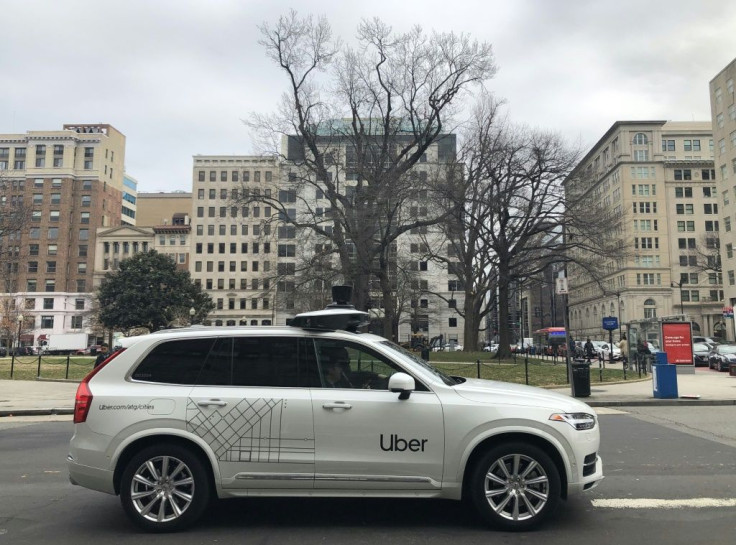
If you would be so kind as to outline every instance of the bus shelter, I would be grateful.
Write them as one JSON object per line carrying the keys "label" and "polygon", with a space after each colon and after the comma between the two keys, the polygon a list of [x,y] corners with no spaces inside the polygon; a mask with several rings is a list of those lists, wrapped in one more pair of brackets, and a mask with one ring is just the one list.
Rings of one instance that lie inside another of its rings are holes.
{"label": "bus shelter", "polygon": [[667,356],[667,363],[677,365],[677,373],[694,373],[694,360],[692,350],[692,324],[681,315],[676,315],[628,322],[628,359],[632,362],[640,340],[647,342],[650,350],[654,355],[664,352]]}

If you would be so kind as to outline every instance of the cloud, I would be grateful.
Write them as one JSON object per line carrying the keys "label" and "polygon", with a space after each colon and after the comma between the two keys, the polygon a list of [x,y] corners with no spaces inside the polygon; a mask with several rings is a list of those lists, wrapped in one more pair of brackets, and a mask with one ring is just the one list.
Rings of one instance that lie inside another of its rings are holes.
{"label": "cloud", "polygon": [[[4,74],[0,118],[0,133],[56,129],[64,123],[109,122],[127,135],[126,169],[140,181],[140,191],[191,189],[192,154],[252,153],[250,134],[240,120],[253,111],[272,112],[285,88],[285,77],[262,54],[257,26],[265,20],[274,21],[289,10],[294,2],[167,0],[26,0],[3,5],[4,30],[0,36],[0,70]],[[708,81],[732,60],[736,46],[736,15],[714,0],[691,0],[545,1],[458,0],[451,5],[435,0],[351,2],[336,3],[317,0],[304,0],[297,5],[300,12],[328,16],[337,35],[350,41],[361,18],[379,16],[400,32],[418,23],[428,30],[463,32],[492,43],[500,71],[487,87],[506,100],[511,121],[558,132],[591,146],[616,119],[709,119]]]}

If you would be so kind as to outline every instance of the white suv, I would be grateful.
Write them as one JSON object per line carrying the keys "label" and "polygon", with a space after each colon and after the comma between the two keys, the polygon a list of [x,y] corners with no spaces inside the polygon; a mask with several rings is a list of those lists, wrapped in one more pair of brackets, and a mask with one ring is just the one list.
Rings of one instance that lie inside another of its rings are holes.
{"label": "white suv", "polygon": [[520,385],[447,376],[392,342],[374,335],[351,332],[367,314],[335,305],[326,310],[297,316],[291,326],[186,329],[125,339],[123,348],[89,374],[78,387],[68,461],[71,483],[120,496],[123,508],[132,520],[148,531],[170,531],[184,528],[198,520],[213,497],[283,496],[470,498],[484,520],[505,529],[527,529],[539,524],[553,512],[561,498],[593,488],[603,479],[599,447],[599,427],[594,413],[586,404],[567,396]]}

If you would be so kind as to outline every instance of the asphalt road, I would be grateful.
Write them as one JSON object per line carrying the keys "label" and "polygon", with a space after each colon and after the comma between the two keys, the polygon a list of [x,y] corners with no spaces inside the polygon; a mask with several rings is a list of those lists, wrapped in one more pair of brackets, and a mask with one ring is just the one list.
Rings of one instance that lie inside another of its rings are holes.
{"label": "asphalt road", "polygon": [[[547,545],[645,543],[649,545],[736,544],[736,413],[733,407],[653,407],[601,413],[605,481],[592,492],[563,504],[555,519],[536,533],[510,534],[487,529],[477,521],[469,507],[459,502],[422,500],[328,499],[248,499],[217,502],[203,522],[185,534],[144,536],[126,520],[117,498],[71,486],[66,478],[65,455],[72,428],[70,421],[0,419],[0,544],[77,544],[81,542],[133,544],[148,542],[184,545],[205,543],[284,544],[337,543],[341,544],[410,543],[434,544],[543,543]],[[685,507],[673,508],[683,499]]]}

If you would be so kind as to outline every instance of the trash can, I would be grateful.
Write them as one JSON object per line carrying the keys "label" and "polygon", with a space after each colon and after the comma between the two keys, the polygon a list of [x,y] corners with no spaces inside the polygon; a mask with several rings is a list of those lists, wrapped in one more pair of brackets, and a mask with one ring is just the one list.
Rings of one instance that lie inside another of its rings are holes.
{"label": "trash can", "polygon": [[655,362],[653,362],[657,365],[668,365],[667,354],[666,352],[658,352],[656,353],[655,354]]}
{"label": "trash can", "polygon": [[655,398],[666,399],[678,398],[678,392],[676,366],[668,364],[658,364],[653,366],[652,370],[653,390],[653,394]]}
{"label": "trash can", "polygon": [[421,358],[426,361],[429,361],[429,357],[430,353],[429,348],[425,347],[422,347],[421,352]]}
{"label": "trash can", "polygon": [[736,364],[731,364],[729,367],[729,376],[736,376]]}
{"label": "trash can", "polygon": [[590,382],[590,364],[581,359],[576,359],[571,363],[572,371],[572,392],[574,397],[589,397],[591,393]]}

